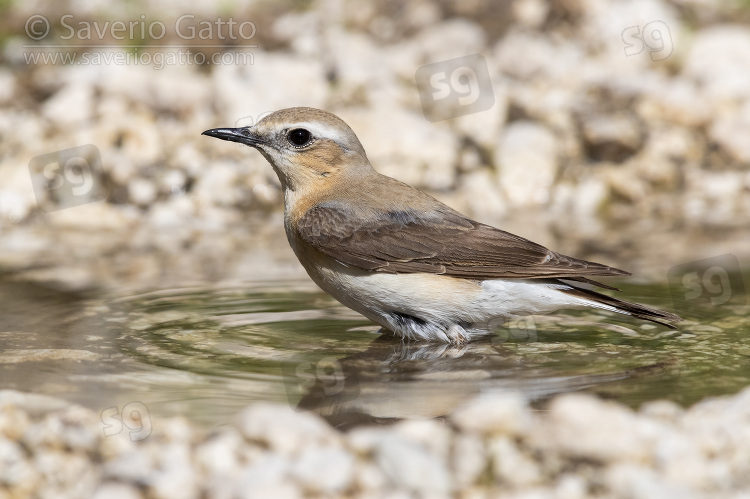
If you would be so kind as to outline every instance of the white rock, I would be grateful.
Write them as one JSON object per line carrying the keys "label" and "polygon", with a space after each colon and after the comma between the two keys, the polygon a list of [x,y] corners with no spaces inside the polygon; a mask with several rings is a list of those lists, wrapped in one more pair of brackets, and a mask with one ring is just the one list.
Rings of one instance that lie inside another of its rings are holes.
{"label": "white rock", "polygon": [[94,493],[93,499],[140,499],[143,497],[138,488],[132,485],[118,482],[106,482],[99,486]]}
{"label": "white rock", "polygon": [[510,124],[502,135],[495,151],[496,165],[498,169],[497,178],[499,186],[512,206],[528,206],[546,204],[550,198],[550,191],[557,172],[557,142],[551,131],[539,124],[527,121],[518,121]]}
{"label": "white rock", "polygon": [[[275,453],[267,453],[250,466],[242,470],[239,480],[235,482],[235,486],[236,494],[241,497],[276,497],[267,495],[270,491],[275,491],[284,485],[288,480],[289,463],[281,456]],[[292,495],[297,488],[283,488],[284,493],[283,497],[296,497]]]}
{"label": "white rock", "polygon": [[452,18],[424,29],[414,37],[413,42],[420,50],[419,56],[421,64],[434,63],[475,53],[481,53],[486,45],[486,35],[479,25],[466,19],[458,18]]}
{"label": "white rock", "polygon": [[[669,57],[674,57],[682,42],[680,38],[682,27],[679,14],[674,5],[658,0],[634,0],[625,2],[615,1],[587,1],[579,27],[578,37],[600,54],[607,63],[598,65],[604,71],[616,72],[620,68],[624,69],[634,76],[655,63],[662,63]],[[640,45],[635,37],[639,35],[645,37],[650,45]],[[638,29],[636,30],[624,31],[632,26]],[[626,43],[633,45],[627,48]],[[655,39],[661,35],[661,40]]]}
{"label": "white rock", "polygon": [[[563,40],[554,41],[538,33],[516,30],[511,30],[507,35],[499,39],[494,48],[494,60],[501,73],[522,80],[528,80],[542,75],[555,78],[558,85],[562,82],[574,83],[580,79],[580,74],[576,74],[576,70],[580,71],[585,61],[585,52],[577,43]],[[528,90],[539,96],[539,89],[527,86]]]}
{"label": "white rock", "polygon": [[289,454],[300,451],[304,446],[316,443],[324,444],[337,440],[338,435],[321,419],[309,413],[298,413],[286,406],[264,403],[259,403],[249,406],[240,413],[238,421],[238,427],[246,439],[267,444],[272,449],[283,454]]}
{"label": "white rock", "polygon": [[696,34],[684,63],[684,74],[692,78],[700,84],[703,90],[702,95],[707,96],[716,103],[724,103],[728,105],[737,98],[744,99],[750,97],[750,28],[738,25],[715,25],[708,28],[701,30]]}
{"label": "white rock", "polygon": [[104,478],[139,484],[149,484],[156,464],[153,454],[139,446],[132,449],[116,455],[111,460],[104,462],[102,471]]}
{"label": "white rock", "polygon": [[585,215],[594,217],[607,197],[608,189],[602,178],[589,178],[584,180],[575,188],[574,213]]}
{"label": "white rock", "polygon": [[199,498],[197,487],[197,476],[193,467],[190,442],[182,441],[159,446],[157,470],[151,474],[149,493],[157,498]]}
{"label": "white rock", "polygon": [[158,202],[152,205],[149,211],[148,223],[155,228],[165,229],[189,227],[195,216],[195,207],[192,199],[185,196],[171,198],[171,199],[162,202]]}
{"label": "white rock", "polygon": [[372,463],[368,462],[366,463],[360,463],[355,467],[354,476],[354,482],[357,489],[367,491],[376,491],[384,488],[387,483],[387,478],[381,468]]}
{"label": "white rock", "polygon": [[128,192],[129,200],[139,206],[146,206],[151,204],[155,199],[157,194],[157,190],[154,182],[148,179],[138,177],[132,179],[128,184]]}
{"label": "white rock", "polygon": [[[128,120],[115,120],[110,117],[104,118],[97,123],[89,137],[85,139],[80,135],[81,141],[95,144],[99,147],[114,149],[114,152],[121,151],[129,161],[138,167],[151,166],[161,162],[165,153],[164,146],[163,128],[156,123],[152,114],[137,110],[128,112]],[[108,167],[106,155],[103,159],[105,168]]]}
{"label": "white rock", "polygon": [[47,219],[60,229],[74,229],[93,232],[110,230],[116,232],[120,231],[127,232],[138,222],[127,210],[103,201],[99,201],[56,211],[46,215]]}
{"label": "white rock", "polygon": [[0,484],[7,486],[19,486],[25,483],[30,483],[34,480],[36,473],[31,463],[27,461],[23,448],[16,442],[0,437]]}
{"label": "white rock", "polygon": [[544,432],[532,434],[533,439],[546,448],[554,448],[568,456],[590,459],[606,462],[640,462],[648,459],[653,455],[655,443],[665,430],[663,425],[644,417],[640,417],[624,406],[610,402],[602,401],[592,396],[577,394],[569,394],[557,398],[550,404],[548,424]]}
{"label": "white rock", "polygon": [[325,43],[331,58],[332,68],[336,76],[336,91],[344,100],[351,101],[363,100],[367,105],[376,106],[380,103],[395,102],[400,102],[401,87],[398,83],[395,75],[386,62],[386,52],[369,37],[363,34],[355,33],[342,29],[334,28],[328,28],[326,32]]}
{"label": "white rock", "polygon": [[457,487],[462,489],[476,482],[487,467],[487,453],[482,440],[477,434],[457,434],[454,440],[452,463],[453,476],[455,476]]}
{"label": "white rock", "polygon": [[355,462],[353,457],[344,450],[333,448],[324,448],[312,446],[305,449],[297,460],[292,464],[291,473],[305,488],[325,494],[331,494],[340,493],[349,488],[352,482]]}
{"label": "white rock", "polygon": [[456,172],[454,167],[457,161],[458,148],[458,140],[445,126],[428,122],[422,115],[401,109],[379,106],[370,111],[352,110],[342,110],[339,114],[350,126],[358,136],[368,154],[369,158],[375,169],[384,174],[393,177],[416,187],[439,190],[451,187],[455,180]]}
{"label": "white rock", "polygon": [[[244,116],[256,116],[262,113],[295,106],[323,107],[328,93],[328,84],[322,64],[308,57],[291,56],[254,50],[254,65],[222,65],[215,67],[212,73],[213,93],[218,102],[220,114],[227,123],[232,123]],[[257,98],[262,95],[262,102]]]}
{"label": "white rock", "polygon": [[84,454],[62,452],[46,449],[37,451],[34,457],[33,462],[34,467],[39,473],[41,477],[38,495],[41,497],[60,496],[64,493],[70,497],[87,497],[92,494],[100,478],[98,470],[91,466],[88,455]]}
{"label": "white rock", "polygon": [[200,205],[210,206],[215,205],[228,207],[240,203],[243,199],[243,193],[241,189],[241,178],[236,164],[225,161],[212,163],[209,174],[199,176],[194,185],[192,191],[192,195]]}
{"label": "white rock", "polygon": [[396,487],[400,487],[428,497],[446,497],[450,494],[452,487],[450,476],[446,467],[440,459],[424,450],[421,446],[410,443],[394,436],[392,436],[381,441],[375,452],[375,461],[390,479]]}
{"label": "white rock", "polygon": [[3,166],[0,166],[0,225],[7,223],[15,224],[20,222],[27,218],[30,213],[37,205],[37,200],[33,188],[27,165],[15,164],[11,161],[5,161]]}
{"label": "white rock", "polygon": [[477,144],[487,152],[491,152],[496,144],[506,119],[508,108],[507,90],[502,85],[494,84],[493,91],[495,102],[492,108],[488,110],[464,115],[453,119],[451,123],[462,136]]}
{"label": "white rock", "polygon": [[[707,489],[717,486],[720,482],[714,482],[710,474],[710,466],[714,463],[703,453],[701,447],[694,442],[692,438],[684,433],[670,431],[664,433],[657,442],[655,448],[656,463],[664,479],[677,484],[694,489]],[[725,480],[729,477],[724,476]]]}
{"label": "white rock", "polygon": [[608,470],[605,479],[607,485],[614,497],[626,497],[634,499],[652,499],[657,497],[661,499],[689,499],[697,496],[688,489],[666,482],[650,469],[630,464],[617,464]]}
{"label": "white rock", "polygon": [[578,499],[586,497],[588,488],[586,478],[571,473],[560,476],[555,485],[555,497],[561,499]]}
{"label": "white rock", "polygon": [[528,28],[539,28],[545,21],[549,12],[549,5],[541,0],[521,0],[519,1],[513,2],[512,8],[515,19],[522,25]]}
{"label": "white rock", "polygon": [[19,407],[13,404],[4,403],[0,396],[0,437],[5,437],[14,440],[20,439],[26,430],[30,423],[30,419],[28,413]]}
{"label": "white rock", "polygon": [[182,171],[173,169],[164,173],[159,180],[159,189],[172,195],[173,196],[185,195],[185,185],[187,182],[186,174]]}
{"label": "white rock", "polygon": [[91,411],[79,406],[73,406],[68,408],[57,417],[63,422],[63,427],[60,433],[61,441],[66,448],[93,453],[97,449],[102,437],[101,429],[98,427],[101,422]]}
{"label": "white rock", "polygon": [[196,463],[212,475],[220,475],[224,477],[233,477],[239,471],[238,450],[242,443],[242,438],[237,431],[231,430],[224,430],[217,434],[210,437],[195,448],[195,457]]}
{"label": "white rock", "polygon": [[91,86],[81,85],[69,85],[60,90],[44,104],[42,111],[46,118],[59,126],[68,126],[79,125],[91,118],[93,111],[93,95],[94,91]]}
{"label": "white rock", "polygon": [[657,400],[644,403],[640,408],[640,412],[646,416],[658,419],[667,422],[677,422],[680,417],[684,414],[684,409],[672,401],[666,400]]}
{"label": "white rock", "polygon": [[15,86],[16,80],[12,72],[6,69],[2,69],[0,72],[0,102],[8,102],[13,96],[15,92]]}
{"label": "white rock", "polygon": [[451,420],[462,432],[495,433],[515,435],[527,432],[531,423],[531,418],[526,401],[519,393],[499,393],[482,395],[462,407],[458,408],[451,416]]}
{"label": "white rock", "polygon": [[361,454],[370,454],[382,440],[387,437],[388,433],[384,428],[373,426],[363,426],[354,428],[346,434],[347,445],[355,452]]}
{"label": "white rock", "polygon": [[[432,23],[418,31],[415,36],[399,40],[391,45],[381,48],[382,60],[387,60],[386,67],[396,75],[400,80],[414,82],[416,69],[424,65],[440,62],[477,53],[482,53],[486,40],[485,32],[475,23],[465,19],[455,18],[438,23]],[[410,108],[419,106],[419,97],[412,87],[403,86],[404,90],[409,91],[401,95]],[[409,8],[418,8],[419,2],[409,2]],[[434,7],[428,6],[428,11]]]}
{"label": "white rock", "polygon": [[750,163],[750,143],[747,139],[750,133],[750,100],[733,114],[718,116],[708,130],[708,135],[711,140],[727,151],[732,159],[739,164],[746,164]]}
{"label": "white rock", "polygon": [[634,160],[639,173],[651,182],[669,187],[676,185],[682,172],[676,166],[684,161],[697,162],[701,160],[704,150],[704,141],[694,132],[683,127],[673,126],[661,128],[651,129],[649,133],[648,141],[643,149]]}
{"label": "white rock", "polygon": [[528,456],[521,452],[511,440],[506,436],[500,436],[492,439],[489,444],[488,453],[492,461],[494,474],[501,483],[507,483],[514,487],[529,487],[539,482],[541,478],[541,473],[537,464]]}
{"label": "white rock", "polygon": [[443,422],[430,419],[416,419],[412,420],[405,420],[393,426],[393,431],[408,441],[422,446],[431,454],[437,456],[441,459],[447,462],[450,449],[451,439],[451,432],[448,426]]}
{"label": "white rock", "polygon": [[695,127],[703,125],[711,119],[712,109],[710,102],[703,98],[697,85],[691,80],[674,78],[652,87],[648,87],[637,105],[637,111],[645,119],[649,121],[668,121],[686,127]]}
{"label": "white rock", "polygon": [[308,57],[319,57],[323,49],[321,29],[320,28],[320,17],[319,13],[311,10],[306,12],[293,12],[285,14],[276,19],[272,26],[272,31],[275,37],[284,42],[288,43],[293,51],[301,55]]}
{"label": "white rock", "polygon": [[403,23],[411,28],[420,29],[437,24],[441,21],[442,14],[440,6],[430,1],[415,1],[404,4]]}

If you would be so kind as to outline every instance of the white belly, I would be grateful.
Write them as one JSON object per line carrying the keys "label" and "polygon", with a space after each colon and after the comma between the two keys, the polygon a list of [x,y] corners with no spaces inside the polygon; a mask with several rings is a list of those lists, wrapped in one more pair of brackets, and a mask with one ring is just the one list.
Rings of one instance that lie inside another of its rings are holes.
{"label": "white belly", "polygon": [[510,317],[547,313],[561,308],[591,305],[587,301],[567,295],[547,284],[522,280],[495,280],[475,281],[431,274],[392,274],[381,272],[372,272],[346,266],[320,254],[316,261],[308,260],[304,266],[316,284],[343,304],[384,327],[408,339],[416,339],[460,343],[473,337],[491,332],[492,323],[499,324]]}

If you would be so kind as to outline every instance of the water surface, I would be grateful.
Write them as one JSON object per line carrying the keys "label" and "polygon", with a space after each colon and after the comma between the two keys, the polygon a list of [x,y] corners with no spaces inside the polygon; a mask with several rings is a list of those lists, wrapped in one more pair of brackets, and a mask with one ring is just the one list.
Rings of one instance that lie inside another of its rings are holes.
{"label": "water surface", "polygon": [[379,328],[305,282],[250,283],[237,286],[208,286],[155,290],[124,296],[115,293],[79,295],[55,291],[37,285],[6,280],[0,284],[3,313],[0,319],[0,387],[57,395],[101,411],[136,401],[145,405],[151,414],[178,415],[213,426],[226,423],[232,415],[251,401],[264,400],[288,403],[297,410],[314,410],[338,425],[444,415],[464,401],[484,391],[518,390],[540,405],[553,394],[583,389],[636,407],[646,401],[664,397],[686,406],[707,396],[733,393],[750,384],[750,312],[745,295],[718,306],[673,298],[667,285],[621,285],[627,298],[678,312],[688,319],[677,330],[598,311],[565,311],[553,315],[516,318],[498,327],[494,336],[461,347],[408,342],[377,333]]}

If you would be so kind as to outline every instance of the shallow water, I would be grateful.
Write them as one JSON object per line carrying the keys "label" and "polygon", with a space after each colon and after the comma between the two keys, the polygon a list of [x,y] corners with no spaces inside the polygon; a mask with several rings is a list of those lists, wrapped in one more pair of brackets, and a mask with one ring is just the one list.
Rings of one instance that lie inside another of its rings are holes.
{"label": "shallow water", "polygon": [[368,421],[441,416],[477,393],[495,390],[520,390],[539,404],[555,393],[585,390],[635,406],[651,399],[667,398],[686,406],[707,396],[733,393],[750,384],[750,308],[738,274],[731,299],[718,305],[673,287],[676,302],[666,285],[622,285],[622,297],[681,313],[687,320],[674,331],[649,323],[597,311],[564,311],[553,315],[516,318],[497,328],[494,336],[461,347],[407,342],[379,334],[377,327],[305,282],[256,283],[233,287],[200,287],[158,290],[125,296],[106,294],[98,296],[68,294],[25,283],[0,282],[3,311],[0,321],[0,387],[57,395],[101,411],[140,401],[151,414],[182,415],[210,426],[221,425],[251,400],[285,401],[296,409],[317,411],[339,426]]}

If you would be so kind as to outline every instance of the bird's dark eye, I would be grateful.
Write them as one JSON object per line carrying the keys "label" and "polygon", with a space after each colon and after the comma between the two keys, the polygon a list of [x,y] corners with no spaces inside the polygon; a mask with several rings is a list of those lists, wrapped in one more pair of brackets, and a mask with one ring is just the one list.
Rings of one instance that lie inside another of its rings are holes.
{"label": "bird's dark eye", "polygon": [[297,128],[290,131],[287,136],[288,139],[291,144],[297,147],[301,147],[304,146],[310,142],[312,137],[309,131],[301,128]]}

